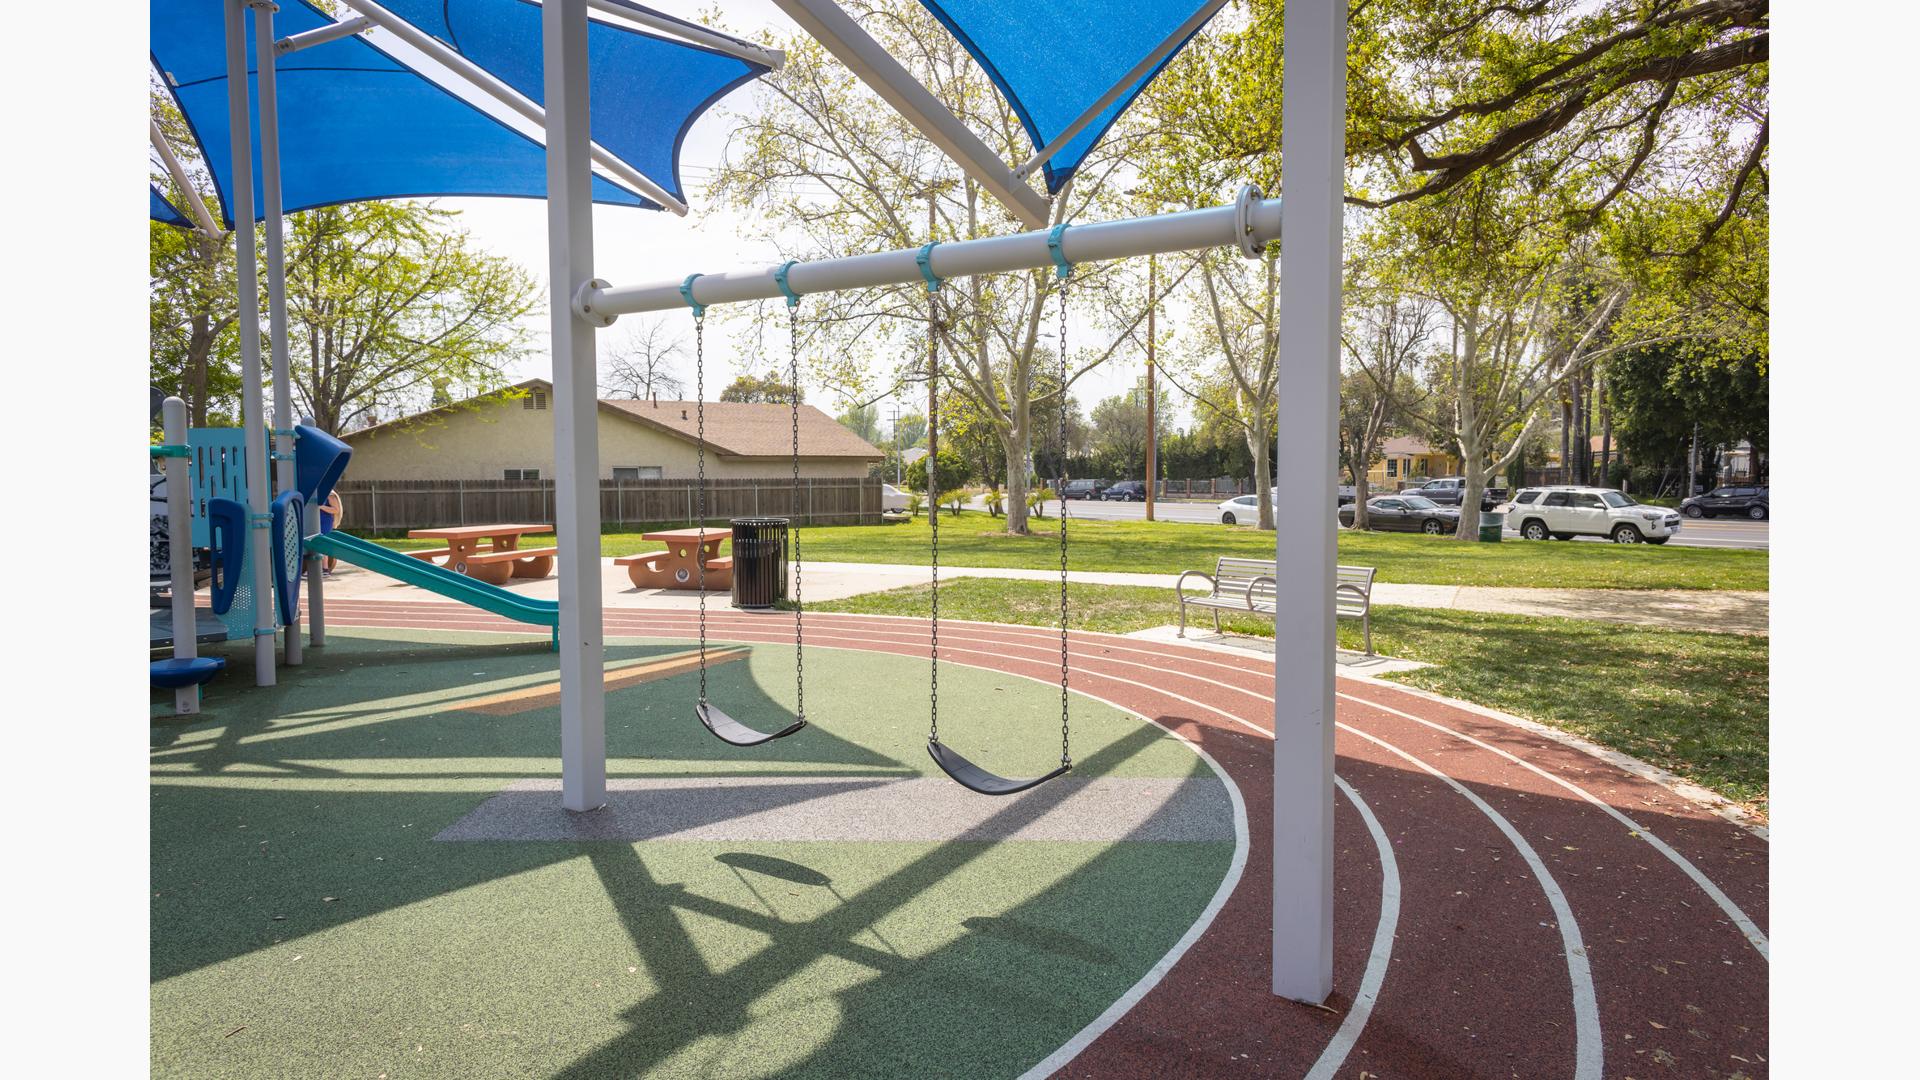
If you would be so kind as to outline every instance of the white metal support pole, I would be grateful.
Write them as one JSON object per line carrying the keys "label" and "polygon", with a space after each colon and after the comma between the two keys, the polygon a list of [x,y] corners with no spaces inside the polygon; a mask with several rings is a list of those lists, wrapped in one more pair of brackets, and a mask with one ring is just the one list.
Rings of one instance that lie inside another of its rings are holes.
{"label": "white metal support pole", "polygon": [[[236,245],[237,308],[243,379],[243,423],[249,515],[264,516],[269,506],[269,462],[261,460],[268,453],[260,350],[259,297],[255,250],[255,222],[246,40],[246,0],[225,0],[225,39],[232,184],[231,197]],[[263,516],[249,521],[247,547],[255,608],[255,661],[257,686],[275,685],[275,628],[268,533]]]}
{"label": "white metal support pole", "polygon": [[[169,456],[163,460],[167,492],[170,585],[173,655],[175,659],[194,659],[197,655],[197,619],[194,600],[193,552],[191,540],[189,458]],[[186,447],[189,437],[188,414],[185,402],[177,397],[168,397],[162,403],[162,431],[165,444],[176,447]],[[175,715],[194,715],[200,712],[201,693],[198,684],[175,689]]]}
{"label": "white metal support pole", "polygon": [[1283,89],[1283,223],[1275,487],[1278,505],[1306,508],[1303,524],[1278,531],[1275,646],[1273,927],[1272,988],[1276,995],[1318,1005],[1332,992],[1334,753],[1334,629],[1336,423],[1341,316],[1346,34],[1346,0],[1294,0],[1285,11],[1286,68]]}
{"label": "white metal support pole", "polygon": [[[290,434],[293,414],[290,385],[285,286],[284,231],[280,177],[280,157],[277,118],[276,58],[273,18],[277,5],[268,0],[252,0],[254,23],[261,153],[262,205],[264,216],[270,331],[270,376],[273,389],[273,423],[275,431],[272,437],[275,495],[295,487],[294,440]],[[296,667],[304,661],[298,614],[285,628],[285,663]]]}
{"label": "white metal support pole", "polygon": [[561,745],[564,807],[572,811],[593,811],[606,803],[606,754],[598,471],[595,324],[573,310],[572,295],[593,276],[593,247],[589,144],[587,0],[547,0],[542,9],[546,128],[553,407],[555,434],[555,521],[559,554],[559,622],[557,630],[561,688]]}

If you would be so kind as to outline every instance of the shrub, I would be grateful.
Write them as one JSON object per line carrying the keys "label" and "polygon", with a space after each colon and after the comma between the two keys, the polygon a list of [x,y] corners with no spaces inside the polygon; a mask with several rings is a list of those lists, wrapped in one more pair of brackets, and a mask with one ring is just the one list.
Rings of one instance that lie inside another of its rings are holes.
{"label": "shrub", "polygon": [[941,492],[938,501],[938,505],[948,508],[951,516],[957,516],[966,502],[974,494],[970,488],[960,487]]}
{"label": "shrub", "polygon": [[985,504],[991,516],[998,518],[1005,514],[1005,497],[1003,492],[996,487],[985,492]]}
{"label": "shrub", "polygon": [[1040,487],[1029,492],[1026,499],[1029,515],[1035,518],[1044,519],[1044,506],[1046,502],[1056,498],[1055,492],[1049,487]]}
{"label": "shrub", "polygon": [[910,517],[917,517],[925,508],[926,503],[924,495],[918,491],[908,491],[907,496],[907,506]]}

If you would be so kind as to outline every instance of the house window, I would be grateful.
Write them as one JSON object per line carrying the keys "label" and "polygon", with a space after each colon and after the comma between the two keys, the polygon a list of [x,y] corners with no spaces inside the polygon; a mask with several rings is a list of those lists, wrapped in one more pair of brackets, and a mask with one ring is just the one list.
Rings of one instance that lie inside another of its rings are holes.
{"label": "house window", "polygon": [[548,400],[546,390],[534,387],[523,399],[523,409],[531,411],[548,409]]}
{"label": "house window", "polygon": [[612,467],[612,478],[616,481],[658,480],[663,478],[663,466],[635,466],[633,467]]}
{"label": "house window", "polygon": [[504,479],[510,481],[538,481],[540,477],[539,469],[505,469],[504,474]]}
{"label": "house window", "polygon": [[1398,463],[1397,459],[1388,458],[1386,462],[1386,475],[1391,478],[1398,475],[1397,469]]}

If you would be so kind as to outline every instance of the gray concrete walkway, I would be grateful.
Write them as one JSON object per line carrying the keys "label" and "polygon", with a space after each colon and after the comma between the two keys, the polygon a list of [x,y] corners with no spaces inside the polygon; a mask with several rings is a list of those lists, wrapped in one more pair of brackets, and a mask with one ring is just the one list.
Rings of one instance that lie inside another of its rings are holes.
{"label": "gray concrete walkway", "polygon": [[[1374,603],[1384,605],[1590,619],[1668,628],[1747,633],[1768,632],[1769,593],[1761,592],[1509,588],[1378,583],[1374,588]],[[804,596],[807,601],[827,601],[872,592],[926,584],[931,578],[930,567],[900,564],[811,562],[805,563]],[[683,590],[635,589],[624,570],[603,559],[602,570],[604,604],[611,608],[658,608],[690,610],[698,606],[698,593]],[[365,599],[419,599],[424,595],[415,588],[344,564],[327,582],[327,595]],[[1074,571],[1068,578],[1082,584],[1146,586],[1172,591],[1179,575]],[[942,580],[974,577],[1057,582],[1057,571],[1027,569],[942,566]],[[557,599],[557,577],[536,580],[516,579],[508,587],[532,598]],[[727,603],[723,594],[709,594],[709,605]]]}
{"label": "gray concrete walkway", "polygon": [[[1462,610],[1494,613],[1593,619],[1669,628],[1748,633],[1768,632],[1769,592],[1521,588],[1383,583],[1374,585],[1373,600],[1378,605]],[[892,588],[910,573],[918,574],[913,583],[922,584],[931,577],[928,568],[866,563],[808,563],[808,582],[820,578],[832,580],[842,575],[891,582],[881,587]],[[1074,571],[1068,577],[1075,583],[1173,588],[1180,575]],[[1058,573],[1047,570],[942,566],[942,578],[975,577],[1044,581],[1057,581]]]}

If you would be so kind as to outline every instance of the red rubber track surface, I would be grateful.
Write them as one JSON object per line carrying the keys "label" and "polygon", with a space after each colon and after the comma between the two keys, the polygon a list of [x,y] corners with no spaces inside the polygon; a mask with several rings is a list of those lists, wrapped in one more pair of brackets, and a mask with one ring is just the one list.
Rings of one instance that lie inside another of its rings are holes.
{"label": "red rubber track surface", "polygon": [[[1393,847],[1402,897],[1391,954],[1372,1014],[1335,1074],[1344,1077],[1560,1077],[1589,1076],[1762,1077],[1768,1073],[1768,960],[1730,913],[1675,861],[1689,862],[1765,934],[1769,851],[1765,840],[1649,780],[1514,724],[1376,682],[1338,679],[1336,771],[1371,808]],[[1251,844],[1243,878],[1210,927],[1156,986],[1055,1075],[1076,1077],[1305,1075],[1318,1062],[1354,1001],[1381,917],[1382,867],[1374,838],[1348,799],[1336,799],[1335,993],[1325,1010],[1277,999],[1269,991],[1272,813],[1272,665],[1266,658],[1093,633],[1072,634],[1072,688],[1144,715],[1206,749],[1238,786],[1246,802]],[[1058,677],[1058,632],[994,624],[942,622],[941,658],[1054,682]],[[529,632],[526,627],[458,605],[425,601],[329,600],[328,625]],[[926,656],[929,630],[925,620],[811,613],[805,623],[809,645]],[[1488,811],[1503,817],[1534,852],[1573,914],[1590,978],[1599,1031],[1582,1047],[1574,1016],[1579,991],[1546,885]],[[691,639],[697,630],[693,612],[608,609],[607,636]],[[714,640],[792,644],[788,619],[721,610],[707,616]],[[1495,748],[1581,789],[1672,848],[1672,858],[1607,810],[1489,748]],[[1407,757],[1411,756],[1478,796],[1484,808]]]}

